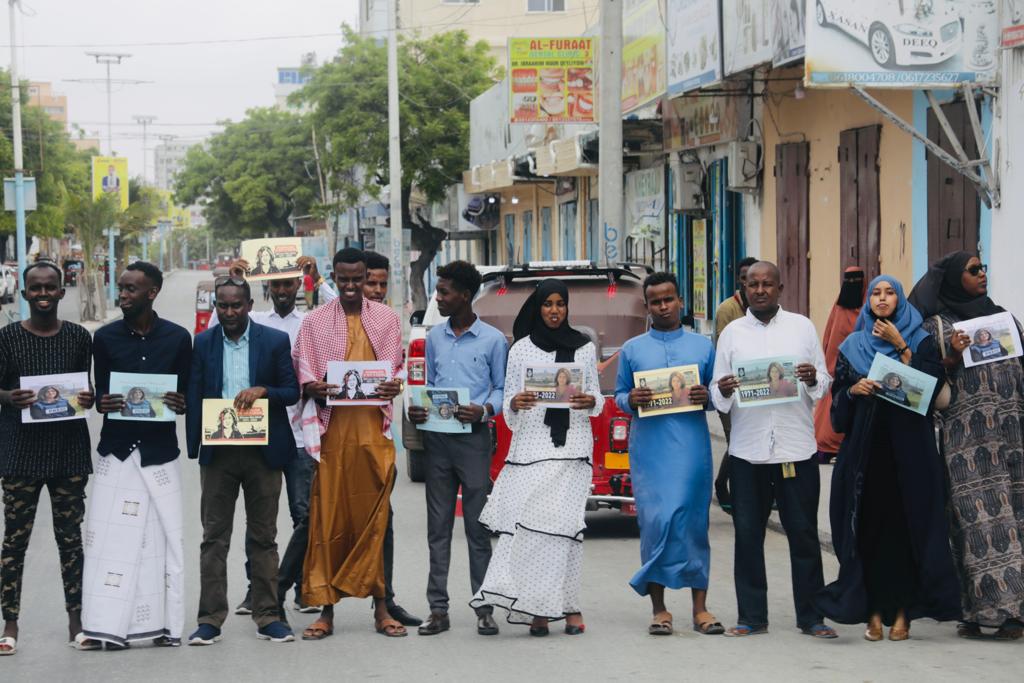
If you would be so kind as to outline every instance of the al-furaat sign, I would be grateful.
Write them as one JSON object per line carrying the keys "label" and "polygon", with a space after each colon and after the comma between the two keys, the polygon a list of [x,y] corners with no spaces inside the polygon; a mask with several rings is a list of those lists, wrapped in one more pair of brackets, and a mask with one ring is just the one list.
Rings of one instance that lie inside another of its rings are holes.
{"label": "al-furaat sign", "polygon": [[815,0],[808,8],[806,37],[805,80],[808,86],[820,87],[858,85],[869,87],[914,88],[954,87],[962,83],[990,84],[997,76],[997,49],[999,42],[999,21],[996,0]]}
{"label": "al-furaat sign", "polygon": [[561,38],[510,38],[508,44],[510,99],[510,119],[512,123],[595,123],[595,57],[597,42],[596,38]]}

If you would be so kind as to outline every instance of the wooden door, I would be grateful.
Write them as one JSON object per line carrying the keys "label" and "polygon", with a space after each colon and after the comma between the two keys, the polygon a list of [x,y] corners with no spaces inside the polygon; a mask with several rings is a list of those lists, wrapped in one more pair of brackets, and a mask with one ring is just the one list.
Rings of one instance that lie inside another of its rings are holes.
{"label": "wooden door", "polygon": [[781,281],[784,286],[780,302],[784,309],[805,315],[809,314],[809,177],[808,172],[809,142],[778,144],[776,148],[774,175],[776,179],[776,222],[778,265],[781,272]]}
{"label": "wooden door", "polygon": [[[962,175],[932,155],[927,155],[928,220],[928,263],[933,263],[952,251],[964,250],[972,253],[978,251],[979,233],[980,201],[973,184]],[[963,100],[942,105],[942,109],[969,159],[976,159],[978,154],[973,134],[971,130],[965,103]],[[952,146],[930,107],[928,112],[927,135],[955,157]]]}
{"label": "wooden door", "polygon": [[875,125],[840,132],[839,160],[840,170],[840,219],[841,269],[856,265],[863,268],[868,282],[880,273],[879,239],[880,232],[879,169],[878,163],[879,143],[881,126]]}

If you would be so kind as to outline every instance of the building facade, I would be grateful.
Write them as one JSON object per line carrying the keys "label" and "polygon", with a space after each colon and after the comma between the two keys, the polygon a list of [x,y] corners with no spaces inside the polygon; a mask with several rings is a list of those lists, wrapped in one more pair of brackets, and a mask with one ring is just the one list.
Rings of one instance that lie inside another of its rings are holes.
{"label": "building facade", "polygon": [[52,120],[57,122],[66,128],[68,123],[67,98],[65,95],[53,92],[51,82],[30,82],[28,86],[28,104],[41,108]]}

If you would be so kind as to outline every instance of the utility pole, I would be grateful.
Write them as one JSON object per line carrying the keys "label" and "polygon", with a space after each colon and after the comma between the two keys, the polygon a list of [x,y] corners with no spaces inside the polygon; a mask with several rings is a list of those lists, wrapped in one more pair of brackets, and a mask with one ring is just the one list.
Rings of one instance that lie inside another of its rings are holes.
{"label": "utility pole", "polygon": [[622,245],[624,244],[623,169],[622,151],[623,143],[621,106],[623,22],[623,0],[601,0],[600,16],[599,67],[599,216],[601,255],[606,265],[613,265],[624,260]]}
{"label": "utility pole", "polygon": [[108,147],[107,151],[109,156],[114,156],[112,141],[112,96],[111,65],[114,64],[120,65],[123,60],[132,55],[128,53],[100,52],[86,52],[87,55],[93,57],[97,63],[105,65],[106,71],[106,76],[105,81],[107,101],[107,139]]}
{"label": "utility pole", "polygon": [[389,141],[389,181],[391,261],[389,290],[392,306],[404,326],[405,283],[404,278],[407,256],[403,251],[402,195],[398,74],[398,35],[397,0],[387,0],[388,22],[388,107]]}
{"label": "utility pole", "polygon": [[[24,289],[23,274],[27,266],[26,237],[25,193],[21,120],[20,85],[17,66],[17,48],[15,23],[16,15],[16,6],[21,0],[9,0],[9,20],[11,53],[10,68],[15,179],[16,248],[18,267],[18,279]],[[24,298],[18,297],[20,318],[25,321],[29,315],[28,305]]]}
{"label": "utility pole", "polygon": [[143,185],[149,184],[147,176],[148,172],[148,136],[147,131],[148,125],[152,124],[158,117],[151,115],[133,115],[134,121],[142,126],[143,136],[143,166],[142,179]]}

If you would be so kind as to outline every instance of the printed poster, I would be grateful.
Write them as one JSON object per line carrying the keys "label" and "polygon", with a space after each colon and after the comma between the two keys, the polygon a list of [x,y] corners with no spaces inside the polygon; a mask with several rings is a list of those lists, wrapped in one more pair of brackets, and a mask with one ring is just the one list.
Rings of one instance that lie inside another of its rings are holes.
{"label": "printed poster", "polygon": [[719,3],[715,0],[667,0],[667,89],[669,94],[674,96],[716,83],[722,79],[721,53],[719,27]]}
{"label": "printed poster", "polygon": [[583,392],[583,369],[581,365],[570,363],[528,364],[523,371],[523,391],[534,392],[537,396],[537,407],[570,408],[569,400],[572,395]]}
{"label": "printed poster", "polygon": [[707,229],[706,219],[693,219],[691,223],[692,245],[692,288],[693,292],[692,311],[695,320],[708,320],[708,274]]}
{"label": "printed poster", "polygon": [[509,38],[508,47],[511,123],[551,122],[556,123],[592,123],[597,120],[596,111],[595,71],[597,39],[589,37],[564,37],[560,38]]}
{"label": "printed poster", "polygon": [[129,189],[128,162],[127,158],[119,157],[93,156],[91,162],[93,198],[98,199],[105,195],[113,195],[118,197],[120,210],[127,210],[129,203]]}
{"label": "printed poster", "polygon": [[846,87],[850,86],[912,88],[956,87],[963,82],[988,84],[996,82],[1000,28],[996,0],[876,0],[853,2],[846,0],[819,0],[809,5],[806,28],[805,83],[815,87]]}
{"label": "printed poster", "polygon": [[[771,7],[772,0],[726,0],[722,5],[722,22],[724,73],[729,75],[748,70],[763,64],[772,62],[775,51],[775,29]],[[838,0],[850,4],[848,0]]]}
{"label": "printed poster", "polygon": [[732,373],[739,381],[740,385],[736,392],[739,407],[744,408],[784,404],[799,401],[801,393],[800,384],[795,371],[798,362],[796,357],[770,357],[735,362]]}
{"label": "printed poster", "polygon": [[666,91],[666,66],[665,62],[666,40],[663,0],[623,0],[623,78],[621,95],[623,113],[632,111],[660,97]]}
{"label": "printed poster", "polygon": [[372,405],[381,406],[386,405],[391,402],[377,397],[377,388],[379,384],[391,379],[391,364],[386,361],[369,361],[359,362],[338,361],[328,363],[327,376],[327,383],[338,385],[338,389],[325,402],[330,406]]}
{"label": "printed poster", "polygon": [[88,373],[84,372],[29,376],[20,377],[19,388],[35,390],[36,394],[34,403],[22,410],[22,423],[51,422],[86,418],[85,409],[78,403],[77,395],[81,392],[90,390]]}
{"label": "printed poster", "polygon": [[777,67],[786,65],[802,58],[805,53],[805,34],[806,14],[808,3],[803,0],[771,0],[772,12],[775,27],[773,44],[774,52],[772,63]]}
{"label": "printed poster", "polygon": [[177,392],[178,377],[172,374],[151,374],[110,372],[110,393],[123,395],[125,403],[120,412],[106,414],[112,420],[165,422],[174,422],[177,415],[163,403],[164,394],[168,392]]}
{"label": "printed poster", "polygon": [[269,407],[267,399],[257,399],[250,409],[236,409],[232,399],[202,399],[202,445],[215,446],[229,445],[242,446],[264,446],[268,444],[269,424]]}
{"label": "printed poster", "polygon": [[703,406],[699,404],[692,404],[689,395],[689,388],[700,383],[699,366],[694,364],[634,373],[634,386],[650,388],[654,394],[653,401],[640,407],[638,413],[640,418],[701,410]]}
{"label": "printed poster", "polygon": [[1002,47],[1007,48],[1024,45],[1024,0],[1001,0],[1003,5],[1002,16],[1002,32],[1001,41]]}
{"label": "printed poster", "polygon": [[922,415],[927,414],[937,383],[937,379],[887,356],[876,353],[867,377],[882,384],[875,395],[885,400]]}
{"label": "printed poster", "polygon": [[655,167],[626,173],[624,178],[626,221],[629,232],[635,241],[648,240],[655,245],[656,250],[664,244],[665,217],[664,166]]}
{"label": "printed poster", "polygon": [[455,415],[458,405],[468,405],[470,401],[468,388],[449,388],[418,386],[409,386],[407,397],[410,406],[417,406],[425,408],[428,412],[427,422],[416,426],[419,430],[443,433],[471,433],[471,425],[460,422]]}
{"label": "printed poster", "polygon": [[1005,312],[955,323],[954,329],[967,333],[971,340],[970,346],[964,351],[962,356],[965,367],[970,367],[1022,356],[1022,346],[1018,328],[1011,313]]}
{"label": "printed poster", "polygon": [[246,277],[251,281],[256,281],[300,277],[302,273],[298,260],[302,254],[301,237],[287,237],[283,238],[264,238],[241,241],[241,258],[248,262],[250,269]]}

